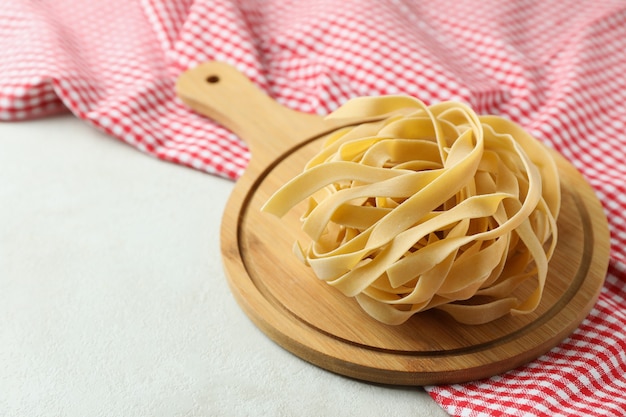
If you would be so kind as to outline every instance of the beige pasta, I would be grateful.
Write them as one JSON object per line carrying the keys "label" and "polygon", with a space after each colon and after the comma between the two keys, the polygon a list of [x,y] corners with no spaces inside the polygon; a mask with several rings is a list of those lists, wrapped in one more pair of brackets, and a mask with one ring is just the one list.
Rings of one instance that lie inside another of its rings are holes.
{"label": "beige pasta", "polygon": [[[302,214],[302,227],[311,241],[293,245],[295,252],[314,272],[316,276],[356,300],[367,313],[384,324],[401,324],[418,312],[434,308],[445,311],[461,323],[482,324],[506,315],[533,312],[539,304],[547,275],[548,262],[556,246],[557,236],[556,220],[560,203],[560,187],[557,169],[549,151],[515,123],[497,116],[479,116],[466,105],[456,102],[448,102],[427,106],[413,98],[401,96],[355,98],[328,116],[333,119],[381,116],[380,120],[337,130],[326,137],[322,149],[306,165],[303,172],[279,189],[264,205],[263,210],[281,217],[299,203],[308,199],[307,211]],[[514,290],[531,279],[534,290],[520,299]]]}

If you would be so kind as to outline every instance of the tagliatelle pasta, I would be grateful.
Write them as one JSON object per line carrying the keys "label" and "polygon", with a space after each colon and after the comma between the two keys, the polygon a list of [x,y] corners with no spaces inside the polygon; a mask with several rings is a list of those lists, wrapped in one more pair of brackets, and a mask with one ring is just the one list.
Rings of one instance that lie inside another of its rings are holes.
{"label": "tagliatelle pasta", "polygon": [[[307,209],[302,215],[302,227],[311,240],[304,246],[296,241],[295,252],[314,272],[316,276],[356,300],[367,313],[383,323],[400,324],[419,312],[434,308],[443,310],[462,323],[475,324],[486,323],[509,313],[522,314],[534,311],[540,302],[547,274],[548,262],[556,246],[557,236],[556,220],[560,204],[560,187],[557,169],[549,151],[515,123],[497,116],[478,116],[469,106],[456,102],[445,102],[428,106],[410,96],[385,96],[354,99],[328,116],[332,119],[381,116],[381,120],[340,129],[328,135],[320,152],[309,161],[303,172],[284,185],[267,201],[262,210],[281,217],[302,201],[308,199]],[[527,280],[532,280],[534,290],[520,299],[515,290]]]}

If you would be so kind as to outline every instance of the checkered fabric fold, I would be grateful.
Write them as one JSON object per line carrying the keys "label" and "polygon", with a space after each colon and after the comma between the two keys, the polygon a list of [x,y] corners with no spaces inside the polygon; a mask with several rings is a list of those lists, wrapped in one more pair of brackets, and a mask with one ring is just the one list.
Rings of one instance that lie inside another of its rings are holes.
{"label": "checkered fabric fold", "polygon": [[463,100],[480,113],[500,114],[519,122],[537,138],[558,150],[584,174],[605,207],[612,233],[610,270],[598,303],[579,329],[561,345],[526,366],[490,379],[459,385],[426,387],[431,397],[454,416],[508,415],[513,416],[626,416],[626,264],[626,133],[626,3],[621,0],[482,1],[460,0],[425,1],[415,0],[203,0],[98,0],[78,2],[71,0],[19,0],[2,2],[0,17],[0,120],[17,121],[68,111],[105,132],[154,157],[233,180],[241,175],[249,159],[248,149],[233,133],[190,111],[174,97],[174,81],[181,71],[209,59],[232,63],[279,102],[298,111],[326,114],[352,97],[367,95],[410,94],[429,104],[444,100]]}

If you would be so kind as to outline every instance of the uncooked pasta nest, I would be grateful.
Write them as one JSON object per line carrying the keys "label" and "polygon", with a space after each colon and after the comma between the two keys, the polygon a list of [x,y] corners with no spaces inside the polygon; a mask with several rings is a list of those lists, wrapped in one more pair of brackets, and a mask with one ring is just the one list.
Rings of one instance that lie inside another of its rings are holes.
{"label": "uncooked pasta nest", "polygon": [[[281,217],[301,202],[308,199],[307,209],[302,215],[302,227],[311,241],[303,245],[297,241],[293,248],[301,260],[312,268],[316,276],[357,301],[365,312],[381,322],[394,325],[403,323],[416,313],[431,309],[444,310],[460,323],[483,324],[509,314],[522,314],[534,311],[540,302],[551,257],[557,242],[556,220],[560,204],[560,185],[556,165],[548,150],[515,123],[499,116],[479,116],[468,106],[458,102],[445,102],[429,106],[414,98],[402,96],[384,96],[353,99],[327,117],[333,119],[380,116],[379,120],[337,130],[327,136],[320,152],[309,161],[303,172],[284,185],[267,201],[262,210]],[[531,280],[532,284],[521,298],[515,294],[522,283]]]}

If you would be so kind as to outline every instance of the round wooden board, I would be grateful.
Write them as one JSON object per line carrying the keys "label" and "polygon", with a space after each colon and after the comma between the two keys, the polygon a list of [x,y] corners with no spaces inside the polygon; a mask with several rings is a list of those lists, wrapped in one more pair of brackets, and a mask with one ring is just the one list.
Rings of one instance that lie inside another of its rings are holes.
{"label": "round wooden board", "polygon": [[[260,212],[260,208],[275,190],[302,171],[303,165],[322,147],[317,138],[325,132],[365,120],[333,122],[315,115],[299,113],[281,106],[254,86],[244,75],[224,63],[208,62],[183,73],[177,81],[177,94],[188,106],[220,123],[234,132],[250,146],[252,158],[246,171],[236,184],[223,216],[221,235],[222,258],[232,292],[243,309],[259,328],[280,345],[298,356],[327,370],[358,379],[379,383],[403,385],[421,385],[462,382],[491,376],[520,366],[554,347],[571,333],[587,315],[597,299],[605,278],[609,257],[609,232],[604,212],[592,189],[574,167],[558,154],[554,154],[561,175],[562,206],[558,221],[558,247],[551,261],[541,304],[534,313],[523,316],[507,316],[487,324],[475,326],[461,325],[440,311],[429,311],[416,315],[400,327],[384,325],[369,317],[354,301],[318,279],[291,253],[295,240],[307,241],[300,228],[299,209],[295,209],[282,219]],[[531,289],[523,286],[519,289],[521,297]]]}
{"label": "round wooden board", "polygon": [[314,140],[284,153],[261,174],[240,180],[226,209],[222,232],[222,245],[225,267],[233,294],[251,319],[273,340],[296,355],[327,370],[351,377],[377,383],[404,385],[423,385],[460,382],[488,377],[515,368],[536,358],[561,342],[580,324],[594,305],[604,281],[609,259],[608,227],[603,210],[593,191],[572,165],[555,153],[562,181],[562,208],[558,220],[559,236],[557,249],[551,261],[545,291],[539,308],[530,315],[504,317],[488,324],[473,326],[459,324],[442,312],[430,311],[416,315],[403,325],[391,326],[377,322],[361,310],[357,303],[315,277],[311,270],[299,262],[291,252],[295,240],[307,241],[300,229],[299,210],[295,209],[282,219],[261,212],[260,208],[275,190],[299,173],[306,162],[321,145]]}

